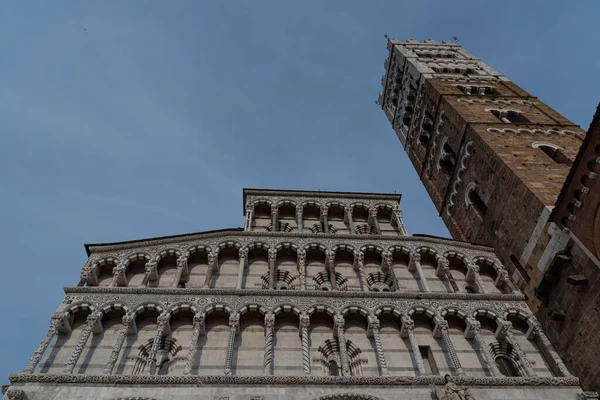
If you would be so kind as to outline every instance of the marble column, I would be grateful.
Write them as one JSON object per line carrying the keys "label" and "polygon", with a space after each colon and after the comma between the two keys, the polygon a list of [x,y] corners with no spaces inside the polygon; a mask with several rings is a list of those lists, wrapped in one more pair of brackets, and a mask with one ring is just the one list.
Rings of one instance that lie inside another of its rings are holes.
{"label": "marble column", "polygon": [[172,283],[172,288],[176,288],[178,287],[180,282],[183,275],[186,275],[188,258],[189,254],[187,256],[183,255],[177,258],[177,267],[176,274]]}
{"label": "marble column", "polygon": [[488,293],[488,292],[481,278],[480,274],[480,270],[479,266],[473,263],[468,263],[467,268],[467,272],[466,281],[471,283],[475,282],[477,286],[480,293]]}
{"label": "marble column", "polygon": [[296,211],[297,229],[299,233],[302,233],[304,228],[303,223],[303,209],[301,205],[298,205]]}
{"label": "marble column", "polygon": [[473,317],[467,317],[467,329],[465,335],[467,338],[472,337],[475,339],[482,354],[489,370],[492,376],[501,376],[497,366],[493,357],[486,342],[481,333],[481,323]]}
{"label": "marble column", "polygon": [[72,374],[75,366],[81,355],[86,345],[88,340],[92,333],[94,328],[99,322],[102,315],[97,312],[95,312],[88,315],[86,320],[86,324],[84,328],[81,332],[78,339],[75,349],[68,361],[63,373],[68,374]]}
{"label": "marble column", "polygon": [[244,226],[245,231],[250,231],[252,230],[252,226],[253,214],[254,206],[249,204],[247,204],[245,210],[245,228]]}
{"label": "marble column", "polygon": [[124,263],[118,263],[113,269],[113,278],[110,284],[111,287],[116,287],[120,285],[123,286],[127,286],[126,268]]}
{"label": "marble column", "polygon": [[382,375],[389,375],[385,356],[379,332],[380,326],[380,321],[376,316],[371,314],[372,315],[368,315],[368,325],[367,336],[373,338],[375,345],[378,360]]}
{"label": "marble column", "polygon": [[194,315],[193,320],[193,327],[192,334],[188,348],[188,352],[187,356],[186,363],[183,373],[185,375],[190,375],[193,367],[197,350],[197,344],[199,336],[204,333],[205,327],[205,315],[202,311]]}
{"label": "marble column", "polygon": [[420,260],[421,262],[421,257],[420,253],[411,252],[409,265],[408,270],[411,271],[417,271],[421,285],[422,290],[425,292],[431,292],[421,267]]}
{"label": "marble column", "polygon": [[334,314],[334,332],[337,338],[341,364],[342,364],[342,376],[351,376],[348,357],[345,337],[344,332],[344,327],[345,323],[344,318],[341,314]]}
{"label": "marble column", "polygon": [[229,316],[229,323],[230,331],[227,350],[225,362],[224,371],[225,375],[230,375],[231,373],[233,353],[235,342],[235,338],[239,330],[240,316],[237,312]]}
{"label": "marble column", "polygon": [[306,250],[300,248],[297,252],[297,261],[299,276],[300,286],[300,290],[306,290]]}
{"label": "marble column", "polygon": [[308,313],[304,312],[299,316],[299,324],[302,347],[303,367],[304,374],[310,375],[311,369],[310,359],[309,338],[310,317]]}
{"label": "marble column", "polygon": [[437,260],[436,276],[446,280],[449,284],[450,287],[448,292],[453,293],[459,291],[459,289],[454,280],[450,271],[449,265],[449,261],[444,257],[438,257]]}
{"label": "marble column", "polygon": [[355,230],[353,218],[353,210],[351,206],[350,206],[346,208],[346,216],[350,234],[355,234]]}
{"label": "marble column", "polygon": [[149,282],[158,279],[158,272],[157,268],[158,264],[156,260],[150,260],[146,262],[145,267],[145,273],[146,271],[142,284],[143,287],[147,287]]}
{"label": "marble column", "polygon": [[392,266],[393,264],[393,253],[389,251],[384,251],[382,254],[382,262],[381,266],[382,272],[385,272],[389,274],[392,280],[392,286],[389,290],[393,292],[398,290],[398,281],[396,277],[395,272]]}
{"label": "marble column", "polygon": [[271,210],[272,228],[272,232],[274,232],[279,231],[278,222],[278,210],[276,206],[272,206],[275,207]]}
{"label": "marble column", "polygon": [[273,340],[274,332],[275,316],[272,312],[268,312],[264,318],[265,340],[263,372],[266,375],[272,375],[273,353]]}
{"label": "marble column", "polygon": [[455,349],[452,342],[448,331],[449,327],[448,322],[440,316],[435,318],[434,337],[441,337],[444,343],[446,350],[450,356],[453,366],[456,372],[460,376],[464,376],[465,374]]}
{"label": "marble column", "polygon": [[214,272],[217,270],[218,266],[217,267],[218,261],[218,252],[216,252],[212,251],[208,253],[208,265],[205,280],[203,287],[204,288],[210,288],[211,283]]}
{"label": "marble column", "polygon": [[327,249],[326,254],[326,265],[329,272],[330,282],[331,286],[331,290],[334,291],[338,289],[337,284],[335,272],[335,252]]}
{"label": "marble column", "polygon": [[418,372],[418,376],[426,375],[426,371],[421,353],[414,332],[415,324],[411,317],[407,315],[403,315],[402,320],[401,335],[404,337],[408,337],[412,353],[414,358],[417,365]]}
{"label": "marble column", "polygon": [[371,219],[372,225],[374,229],[376,234],[380,235],[382,233],[381,232],[377,217],[378,212],[377,208],[374,207],[369,209],[369,218]]}
{"label": "marble column", "polygon": [[236,286],[236,289],[242,289],[244,272],[247,263],[248,253],[248,249],[246,248],[240,248],[239,251],[239,267]]}
{"label": "marble column", "polygon": [[512,346],[517,353],[520,361],[525,369],[527,376],[536,376],[526,354],[522,349],[516,339],[512,327],[512,322],[504,320],[500,322],[496,335],[497,339],[504,339],[508,341]]}
{"label": "marble column", "polygon": [[323,228],[323,233],[329,233],[328,214],[328,210],[327,208],[323,208],[321,211],[322,220]]}
{"label": "marble column", "polygon": [[55,313],[51,318],[50,323],[50,327],[46,334],[44,338],[35,350],[34,354],[29,361],[27,366],[21,373],[33,373],[35,369],[49,345],[63,323],[65,316],[63,313]]}
{"label": "marble column", "polygon": [[168,313],[164,312],[158,316],[157,321],[157,330],[156,330],[152,345],[149,352],[148,358],[146,363],[145,370],[146,375],[153,375],[155,371],[156,367],[157,360],[156,360],[159,347],[161,343],[164,332],[167,330],[170,316]]}
{"label": "marble column", "polygon": [[398,227],[399,233],[400,235],[404,236],[408,235],[407,230],[402,218],[402,212],[398,209],[393,211],[393,216],[395,220]]}
{"label": "marble column", "polygon": [[273,290],[275,287],[276,267],[277,249],[271,247],[268,251],[269,276],[269,289]]}
{"label": "marble column", "polygon": [[134,316],[130,314],[123,315],[122,322],[123,328],[119,332],[110,354],[109,359],[102,373],[108,375],[112,374],[112,372],[117,361],[123,345],[127,336],[134,325]]}
{"label": "marble column", "polygon": [[553,363],[558,370],[555,373],[564,377],[571,377],[573,376],[568,370],[566,366],[562,360],[545,334],[540,324],[536,321],[530,323],[531,328],[529,330],[527,334],[527,338],[533,338],[540,349],[546,358],[547,361]]}
{"label": "marble column", "polygon": [[361,251],[354,251],[354,260],[355,268],[357,272],[359,279],[362,291],[365,292],[369,292],[369,287],[364,269],[364,253]]}

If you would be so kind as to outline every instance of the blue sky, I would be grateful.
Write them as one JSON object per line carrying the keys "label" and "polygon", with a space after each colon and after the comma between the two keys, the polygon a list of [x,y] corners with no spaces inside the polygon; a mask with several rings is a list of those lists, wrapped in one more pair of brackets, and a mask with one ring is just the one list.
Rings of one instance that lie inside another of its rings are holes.
{"label": "blue sky", "polygon": [[3,1],[0,9],[0,248],[3,259],[0,311],[5,323],[0,332],[0,382],[7,382],[6,374],[22,370],[49,326],[49,318],[64,297],[62,287],[76,284],[86,259],[83,244],[160,236],[243,225],[242,187],[403,193],[402,207],[409,232],[448,235],[380,108],[376,104],[386,52],[384,34],[399,38],[448,40],[456,35],[465,48],[587,130],[598,101],[600,49],[598,30],[599,1],[509,1],[501,2],[465,1],[342,1],[165,2],[77,1],[41,2]]}

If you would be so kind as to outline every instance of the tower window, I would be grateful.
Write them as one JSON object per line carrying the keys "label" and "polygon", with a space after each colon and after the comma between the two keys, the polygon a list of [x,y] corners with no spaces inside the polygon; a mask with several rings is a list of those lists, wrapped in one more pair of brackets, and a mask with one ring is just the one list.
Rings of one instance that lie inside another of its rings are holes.
{"label": "tower window", "polygon": [[456,154],[447,142],[443,146],[439,161],[439,166],[444,172],[448,174],[452,173],[456,159]]}
{"label": "tower window", "polygon": [[501,121],[504,123],[528,123],[531,122],[523,116],[521,112],[512,110],[488,110]]}
{"label": "tower window", "polygon": [[571,165],[572,161],[563,153],[561,148],[555,145],[548,143],[534,143],[531,147],[539,149],[542,151],[556,163],[559,164],[566,164]]}
{"label": "tower window", "polygon": [[513,361],[509,357],[503,356],[499,356],[495,358],[495,362],[501,374],[508,377],[519,377],[520,375],[518,369]]}
{"label": "tower window", "polygon": [[476,190],[474,188],[469,191],[468,196],[470,202],[479,215],[483,218],[487,212],[487,206],[485,203],[478,194]]}

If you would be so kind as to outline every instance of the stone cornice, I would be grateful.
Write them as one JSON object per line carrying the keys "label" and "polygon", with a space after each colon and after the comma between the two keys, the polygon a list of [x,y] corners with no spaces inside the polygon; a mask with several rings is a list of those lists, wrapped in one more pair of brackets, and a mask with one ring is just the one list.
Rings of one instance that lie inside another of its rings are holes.
{"label": "stone cornice", "polygon": [[[429,376],[407,377],[401,376],[357,377],[303,376],[154,376],[106,375],[64,374],[51,374],[35,373],[33,374],[9,374],[9,379],[12,384],[23,383],[101,384],[124,385],[169,385],[173,384],[192,385],[299,385],[376,386],[393,386],[416,385],[426,386],[431,384],[444,385],[444,376]],[[471,386],[579,386],[579,379],[575,377],[554,377],[550,378],[534,377],[453,377],[452,381],[460,385]]]}
{"label": "stone cornice", "polygon": [[402,194],[378,193],[352,192],[320,191],[288,190],[258,189],[244,188],[243,191],[244,200],[247,195],[260,196],[278,196],[301,197],[327,198],[334,197],[345,199],[362,199],[385,200],[394,200],[399,202]]}
{"label": "stone cornice", "polygon": [[320,297],[329,298],[362,298],[395,299],[440,300],[444,299],[453,300],[474,300],[515,301],[525,301],[525,296],[520,293],[511,294],[489,293],[456,293],[434,292],[368,292],[346,291],[316,291],[245,289],[211,289],[189,288],[154,288],[142,287],[138,288],[128,287],[64,287],[65,294],[74,294],[78,293],[89,294],[129,294],[133,295],[142,294],[171,295],[201,295],[252,296]]}
{"label": "stone cornice", "polygon": [[450,239],[421,236],[396,236],[374,235],[355,235],[312,233],[282,232],[247,232],[234,229],[217,231],[192,233],[188,235],[179,235],[171,237],[163,237],[102,244],[89,244],[85,246],[89,253],[102,253],[111,251],[130,250],[152,246],[187,243],[215,238],[229,238],[233,239],[237,237],[244,238],[277,238],[283,241],[291,241],[295,239],[314,240],[315,242],[324,241],[346,242],[350,243],[363,242],[375,243],[384,242],[393,242],[397,244],[422,242],[424,244],[435,244],[488,253],[494,255],[492,248],[486,246],[470,244],[465,242],[454,241]]}

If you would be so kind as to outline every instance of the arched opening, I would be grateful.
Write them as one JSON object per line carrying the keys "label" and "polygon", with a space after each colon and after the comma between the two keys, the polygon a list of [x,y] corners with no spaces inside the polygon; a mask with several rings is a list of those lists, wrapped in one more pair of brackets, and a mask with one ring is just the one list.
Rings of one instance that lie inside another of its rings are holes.
{"label": "arched opening", "polygon": [[317,248],[308,248],[306,255],[306,275],[307,289],[318,290],[323,290],[323,288],[319,287],[315,280],[318,274],[325,271],[325,258],[326,256],[324,250]]}
{"label": "arched opening", "polygon": [[146,272],[145,271],[145,267],[148,259],[142,257],[130,261],[127,267],[126,274],[128,285],[128,287],[138,287],[142,286]]}
{"label": "arched opening", "polygon": [[390,313],[386,313],[379,315],[380,327],[380,337],[385,356],[389,374],[393,376],[415,376],[413,365],[412,356],[410,350],[410,343],[408,339],[400,336],[401,328],[400,318]]}
{"label": "arched opening", "polygon": [[355,348],[347,347],[347,351],[349,355],[349,366],[353,376],[380,376],[380,372],[377,355],[373,338],[368,338],[368,324],[367,317],[357,312],[349,312],[345,317],[345,328],[344,335],[347,342],[351,342]]}
{"label": "arched opening", "polygon": [[246,271],[242,285],[243,288],[254,289],[259,289],[264,286],[262,278],[265,274],[269,275],[268,252],[265,247],[254,247],[249,250]]}
{"label": "arched opening", "polygon": [[356,234],[370,234],[375,233],[373,227],[368,223],[369,217],[369,209],[362,205],[355,205],[353,208],[353,213],[354,229]]}
{"label": "arched opening", "polygon": [[296,207],[293,203],[285,202],[279,206],[278,211],[278,230],[282,232],[292,232],[297,229],[296,214]]}
{"label": "arched opening", "polygon": [[398,231],[395,227],[395,222],[393,222],[393,213],[391,208],[385,207],[379,207],[377,214],[377,219],[381,234],[388,236],[398,236]]}
{"label": "arched opening", "polygon": [[262,201],[255,204],[254,208],[253,219],[253,230],[258,231],[266,231],[268,226],[272,223],[271,212],[271,204]]}
{"label": "arched opening", "polygon": [[121,308],[109,311],[103,314],[100,322],[101,330],[96,331],[88,340],[85,348],[82,352],[74,371],[76,373],[101,374],[104,367],[108,361],[108,357],[109,353],[102,351],[102,349],[111,349],[118,337],[119,332],[123,329],[122,320],[125,313]]}
{"label": "arched opening", "polygon": [[208,268],[208,254],[206,250],[203,249],[192,252],[188,260],[188,268],[189,274],[188,278],[187,287],[201,287],[204,285]]}
{"label": "arched opening", "polygon": [[[185,345],[191,341],[193,326],[193,319],[194,315],[193,311],[186,309],[181,309],[172,314],[169,322],[170,330],[168,337],[173,343]],[[163,362],[167,360],[167,371],[173,375],[182,375],[185,367],[187,356],[187,352],[181,350],[173,354],[169,353],[163,354],[163,358],[158,360],[160,364],[158,370],[158,374],[160,374]],[[185,348],[187,351],[187,346]]]}
{"label": "arched opening", "polygon": [[443,172],[447,174],[451,174],[454,168],[456,160],[456,154],[449,144],[445,142],[442,148],[440,156],[439,163],[440,168]]}
{"label": "arched opening", "polygon": [[345,209],[343,205],[338,203],[330,204],[328,210],[328,215],[327,219],[329,224],[334,227],[336,232],[349,232],[349,227],[345,221]]}
{"label": "arched opening", "polygon": [[338,365],[337,361],[332,359],[332,360],[329,361],[328,375],[331,376],[340,376],[340,369]]}
{"label": "arched opening", "polygon": [[561,148],[555,145],[548,143],[534,143],[532,146],[542,151],[557,164],[564,164],[571,165],[572,161],[565,155]]}
{"label": "arched opening", "polygon": [[440,277],[437,273],[438,263],[436,258],[434,254],[430,253],[428,249],[423,250],[425,251],[421,251],[421,259],[420,264],[423,275],[426,280],[430,290],[433,292],[449,292],[449,285],[448,280],[444,277]]}
{"label": "arched opening", "polygon": [[113,279],[113,271],[116,266],[115,262],[111,260],[107,260],[106,262],[100,262],[97,268],[98,274],[98,286],[109,286]]}
{"label": "arched opening", "polygon": [[298,376],[303,375],[303,366],[302,362],[303,358],[302,352],[301,339],[299,333],[299,318],[291,311],[289,312],[282,312],[276,315],[274,328],[273,357],[273,375],[294,375]]}
{"label": "arched opening", "polygon": [[239,270],[239,249],[234,246],[227,246],[219,250],[218,257],[218,266],[217,271],[213,276],[213,285],[210,287],[219,288],[235,288],[237,284],[237,278]]}
{"label": "arched opening", "polygon": [[[451,373],[450,365],[444,357],[444,347],[443,340],[433,336],[435,324],[432,318],[423,313],[416,313],[411,316],[415,324],[414,333],[417,339],[419,349],[424,365],[426,375],[442,375]],[[415,360],[415,370],[417,370]]]}
{"label": "arched opening", "polygon": [[303,226],[304,230],[316,232],[315,229],[321,228],[320,217],[321,211],[320,206],[315,203],[311,202],[303,205],[303,214],[302,218],[303,220]]}
{"label": "arched opening", "polygon": [[297,253],[295,249],[291,247],[286,247],[284,246],[277,251],[276,265],[275,288],[277,289],[284,290],[299,289],[298,273],[297,260]]}
{"label": "arched opening", "polygon": [[[347,279],[347,290],[352,291],[360,291],[361,287],[359,278],[354,268],[354,256],[353,252],[347,249],[338,249],[335,253],[335,266],[336,278],[338,274]],[[338,289],[340,289],[339,285],[338,283]]]}
{"label": "arched opening", "polygon": [[[325,312],[323,311],[315,311],[310,317],[309,335],[310,357],[312,364],[311,371],[311,375],[324,376],[329,375],[329,365],[328,363],[325,369],[321,363],[321,368],[318,367],[322,359],[321,345],[327,341],[334,341],[333,330],[333,317]],[[342,367],[340,362],[332,357],[328,359],[338,362],[338,367]]]}
{"label": "arched opening", "polygon": [[486,204],[479,195],[475,189],[476,188],[473,188],[469,191],[468,196],[469,200],[471,204],[477,213],[481,218],[485,217],[488,208]]}
{"label": "arched opening", "polygon": [[450,254],[447,258],[449,263],[450,275],[448,279],[449,291],[452,292],[475,293],[478,291],[476,285],[477,284],[467,282],[467,276],[468,272],[466,263],[462,258],[456,255]]}
{"label": "arched opening", "polygon": [[158,263],[157,269],[158,275],[158,280],[150,281],[148,287],[171,287],[176,276],[177,268],[177,255],[174,253],[169,253],[162,257]]}
{"label": "arched opening", "polygon": [[230,332],[228,312],[223,311],[214,311],[206,315],[205,324],[205,334],[200,336],[198,340],[196,356],[193,364],[196,368],[192,370],[192,374],[203,375],[214,375],[215,371],[216,365],[224,365],[224,361],[226,357]]}
{"label": "arched opening", "polygon": [[[116,374],[143,375],[147,365],[149,353],[153,343],[157,328],[157,319],[159,315],[159,311],[155,308],[151,308],[138,313],[135,319],[135,324],[137,331],[133,334],[127,336],[122,355],[121,360],[116,370]],[[152,375],[156,371],[151,371]]]}
{"label": "arched opening", "polygon": [[240,332],[235,341],[235,345],[232,360],[232,374],[239,375],[263,375],[263,369],[265,339],[264,330],[264,315],[258,311],[248,311],[240,316]]}
{"label": "arched opening", "polygon": [[498,277],[498,273],[492,262],[487,260],[481,260],[476,262],[476,265],[479,266],[481,279],[488,293],[511,293],[511,289],[506,282],[499,284],[501,286],[496,286],[496,281]]}
{"label": "arched opening", "polygon": [[419,275],[416,269],[412,271],[409,270],[410,256],[406,250],[401,249],[397,249],[392,252],[392,266],[396,280],[398,289],[400,291],[410,291],[417,292],[421,291]]}
{"label": "arched opening", "polygon": [[546,349],[544,345],[539,345],[536,336],[527,336],[527,332],[529,331],[529,323],[518,315],[508,315],[507,319],[512,325],[513,337],[516,343],[526,355],[531,365],[535,368],[534,371],[537,376],[548,377],[559,376],[559,373],[550,364],[551,358],[547,358],[543,350]]}

